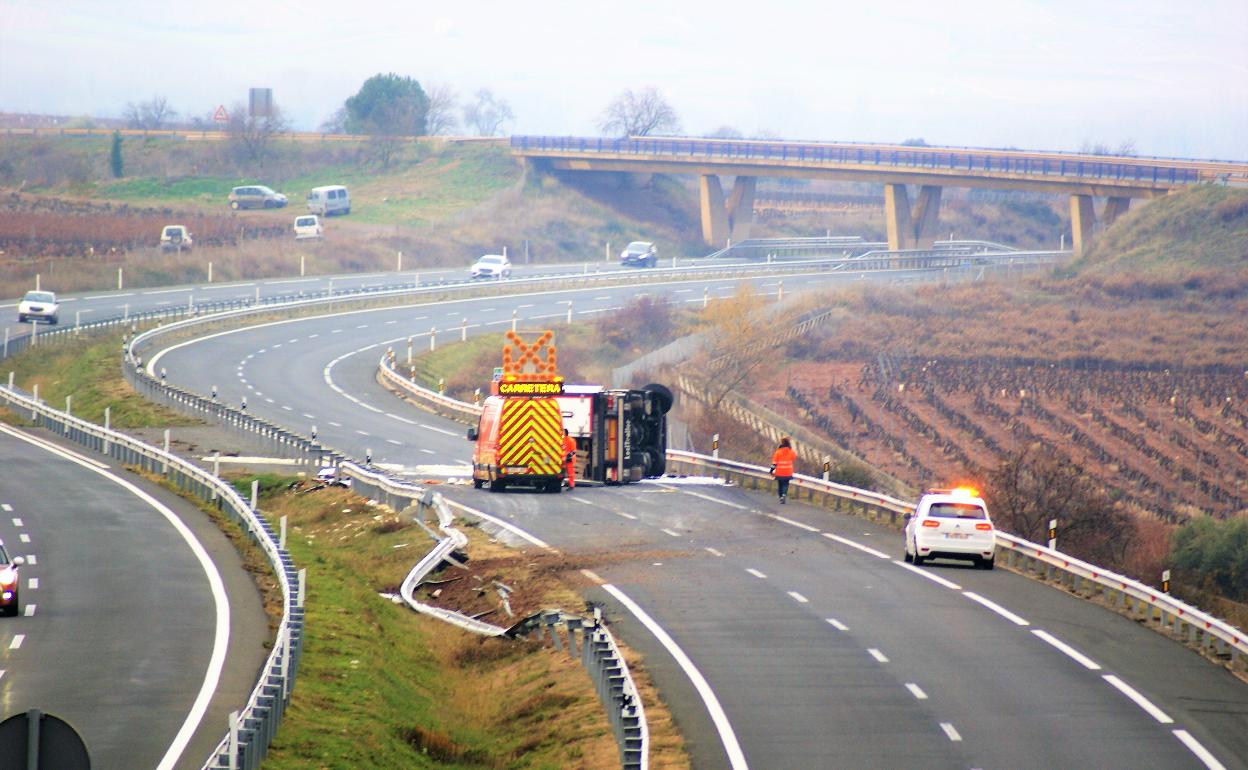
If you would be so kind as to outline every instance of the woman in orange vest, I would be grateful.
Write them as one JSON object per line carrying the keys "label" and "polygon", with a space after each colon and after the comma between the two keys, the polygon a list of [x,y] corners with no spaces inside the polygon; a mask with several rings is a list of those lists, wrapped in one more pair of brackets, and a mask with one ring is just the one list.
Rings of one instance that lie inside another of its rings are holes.
{"label": "woman in orange vest", "polygon": [[563,449],[566,469],[566,478],[569,491],[575,489],[576,456],[577,450],[576,440],[570,436],[568,429],[564,429]]}
{"label": "woman in orange vest", "polygon": [[774,452],[772,458],[771,472],[777,481],[779,500],[781,504],[786,504],[788,486],[794,473],[794,464],[797,456],[791,445],[790,437],[783,437],[778,447]]}

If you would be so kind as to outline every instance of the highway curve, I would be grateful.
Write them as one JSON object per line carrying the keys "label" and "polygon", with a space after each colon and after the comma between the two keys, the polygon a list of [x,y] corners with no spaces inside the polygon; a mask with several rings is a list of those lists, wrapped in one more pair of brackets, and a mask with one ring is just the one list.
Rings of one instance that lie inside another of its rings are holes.
{"label": "highway curve", "polygon": [[[862,521],[794,503],[780,508],[771,497],[720,486],[649,483],[553,496],[447,488],[453,498],[526,530],[565,552],[583,555],[590,570],[612,585],[590,590],[608,606],[626,641],[640,649],[689,740],[696,768],[781,768],[844,767],[1093,767],[1120,768],[1246,767],[1248,688],[1219,667],[1131,621],[1004,570],[989,572],[939,565],[914,570],[900,563],[900,536]],[[301,320],[222,335],[178,348],[160,359],[175,383],[203,392],[216,383],[232,402],[248,393],[252,410],[302,431],[316,423],[325,442],[360,458],[367,447],[390,468],[414,473],[431,464],[464,466],[470,452],[461,427],[407,406],[374,382],[376,361],[387,346],[434,323],[467,315],[475,331],[506,329],[513,306],[529,317],[557,314],[563,295],[496,298]],[[577,313],[623,303],[619,288],[574,296]],[[626,604],[633,601],[675,644],[666,647]],[[683,653],[699,674],[676,663]],[[692,684],[700,674],[707,683],[702,693]]]}
{"label": "highway curve", "polygon": [[[34,708],[65,718],[80,732],[96,768],[199,768],[226,730],[228,712],[243,705],[263,658],[268,631],[255,586],[243,570],[236,550],[204,515],[176,496],[66,446],[0,426],[0,535],[11,554],[25,556],[29,563],[21,568],[22,615],[0,619],[0,719]],[[213,652],[229,661],[224,671]]]}

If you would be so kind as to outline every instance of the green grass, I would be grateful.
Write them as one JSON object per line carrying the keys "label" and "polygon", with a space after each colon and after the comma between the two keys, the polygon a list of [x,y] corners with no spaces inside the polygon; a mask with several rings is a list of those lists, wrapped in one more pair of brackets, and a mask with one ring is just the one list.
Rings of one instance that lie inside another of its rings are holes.
{"label": "green grass", "polygon": [[103,425],[105,408],[110,407],[111,426],[118,429],[193,425],[199,423],[148,401],[136,394],[122,378],[120,366],[121,335],[110,334],[105,336],[85,335],[78,339],[61,342],[46,342],[3,361],[0,368],[7,383],[8,372],[14,372],[16,385],[30,393],[38,383],[40,399],[56,408],[64,409],[66,396],[72,396],[72,410],[73,415]]}
{"label": "green grass", "polygon": [[215,177],[190,177],[165,179],[148,177],[137,177],[124,179],[99,185],[97,195],[108,198],[132,201],[178,203],[203,203],[223,205],[233,187],[248,184],[259,184],[261,180],[245,178]]}

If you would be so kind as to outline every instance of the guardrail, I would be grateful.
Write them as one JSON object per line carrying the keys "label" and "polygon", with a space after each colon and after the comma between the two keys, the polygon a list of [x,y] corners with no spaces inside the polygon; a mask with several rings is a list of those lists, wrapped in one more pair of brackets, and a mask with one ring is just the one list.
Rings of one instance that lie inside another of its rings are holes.
{"label": "guardrail", "polygon": [[633,156],[691,164],[712,161],[764,165],[768,163],[891,168],[977,174],[1004,174],[1060,181],[1068,179],[1131,183],[1164,187],[1191,184],[1228,174],[1242,177],[1248,173],[1248,164],[1194,161],[1159,162],[1147,159],[1088,156],[1065,157],[1058,154],[879,145],[695,139],[655,137],[618,138],[520,135],[509,138],[512,151],[522,155],[594,155]]}
{"label": "guardrail", "polygon": [[[411,570],[400,587],[400,598],[413,609],[482,636],[523,635],[535,632],[540,636],[547,636],[559,651],[566,645],[572,655],[577,656],[577,637],[580,637],[581,661],[593,680],[619,747],[622,766],[625,770],[644,770],[648,767],[649,735],[642,701],[618,645],[603,623],[600,610],[596,608],[592,620],[557,610],[546,610],[507,629],[452,611],[419,602],[414,597],[414,590],[453,550],[467,546],[467,538],[452,526],[454,517],[442,495],[422,486],[394,479],[350,462],[343,462],[338,471],[351,478],[354,491],[399,511],[416,504],[433,510],[437,516],[440,529],[446,534]],[[565,629],[566,641],[556,630],[561,626]]]}
{"label": "guardrail", "polygon": [[257,770],[288,705],[303,645],[305,572],[296,568],[287,550],[281,544],[269,524],[229,484],[175,455],[146,444],[117,431],[109,430],[52,408],[9,387],[0,387],[0,402],[39,425],[113,459],[167,479],[184,492],[225,511],[263,551],[278,580],[282,594],[283,610],[272,651],[261,668],[261,675],[242,710],[231,714],[226,735],[203,766],[205,770]]}
{"label": "guardrail", "polygon": [[[1228,659],[1233,670],[1248,671],[1248,633],[1141,582],[1085,562],[1061,552],[997,530],[997,555],[1007,566],[1061,585],[1086,598],[1098,597],[1135,617],[1151,623],[1174,638],[1202,650]],[[798,500],[803,492],[811,501],[836,510],[855,514],[894,527],[902,526],[905,514],[914,512],[914,505],[898,499],[800,474],[795,476],[790,489],[790,497]],[[731,478],[745,488],[771,489],[774,482],[767,468],[676,450],[668,450],[668,467]]]}
{"label": "guardrail", "polygon": [[[1084,598],[1100,597],[1106,602],[1164,629],[1173,637],[1205,651],[1229,658],[1232,669],[1248,671],[1248,634],[1226,622],[1140,582],[1088,563],[1063,553],[997,530],[997,552],[1005,564],[1026,574],[1039,576],[1050,582],[1056,580]],[[837,511],[857,515],[894,528],[904,525],[904,515],[914,512],[914,505],[901,499],[800,474],[794,477],[789,494],[796,501],[804,492],[809,501]],[[674,449],[667,449],[668,472],[681,470],[718,477],[730,477],[742,487],[756,490],[773,489],[774,480],[767,468]],[[384,356],[379,365],[380,375],[420,399],[432,394],[441,402],[456,402],[465,415],[480,413],[479,407],[440,395],[409,382],[388,367]]]}

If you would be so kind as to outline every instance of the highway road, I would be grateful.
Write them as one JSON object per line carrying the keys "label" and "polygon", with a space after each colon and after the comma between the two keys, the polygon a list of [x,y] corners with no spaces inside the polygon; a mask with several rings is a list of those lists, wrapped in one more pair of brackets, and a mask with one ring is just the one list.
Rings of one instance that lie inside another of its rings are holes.
{"label": "highway road", "polygon": [[257,592],[232,545],[204,515],[179,498],[128,473],[44,438],[0,425],[0,536],[10,553],[28,559],[21,569],[21,615],[0,619],[0,719],[34,708],[65,718],[82,735],[96,768],[199,768],[225,732],[228,712],[243,706],[264,657],[268,628]]}
{"label": "highway road", "polygon": [[[575,555],[611,586],[591,589],[608,607],[626,642],[640,649],[690,742],[695,767],[789,768],[920,765],[927,767],[1248,767],[1248,687],[1220,668],[1129,620],[1003,570],[988,572],[941,565],[915,569],[901,563],[900,535],[858,520],[794,503],[780,508],[769,496],[721,486],[649,482],[620,488],[585,489],[556,497],[518,492],[501,496],[454,485],[444,487],[452,497]],[[174,383],[202,392],[216,383],[223,398],[235,403],[246,394],[252,411],[303,432],[315,423],[324,442],[359,458],[370,448],[375,462],[407,474],[451,475],[468,462],[470,448],[460,426],[408,406],[375,383],[375,363],[389,344],[402,351],[406,337],[468,316],[471,333],[502,332],[518,309],[525,329],[565,316],[568,299],[581,320],[623,303],[634,290],[614,288],[478,299],[297,320],[223,334],[175,348],[159,359]],[[675,301],[701,301],[702,283],[666,286]],[[712,296],[733,291],[732,281],[712,281]],[[630,603],[656,624],[649,627]]]}

